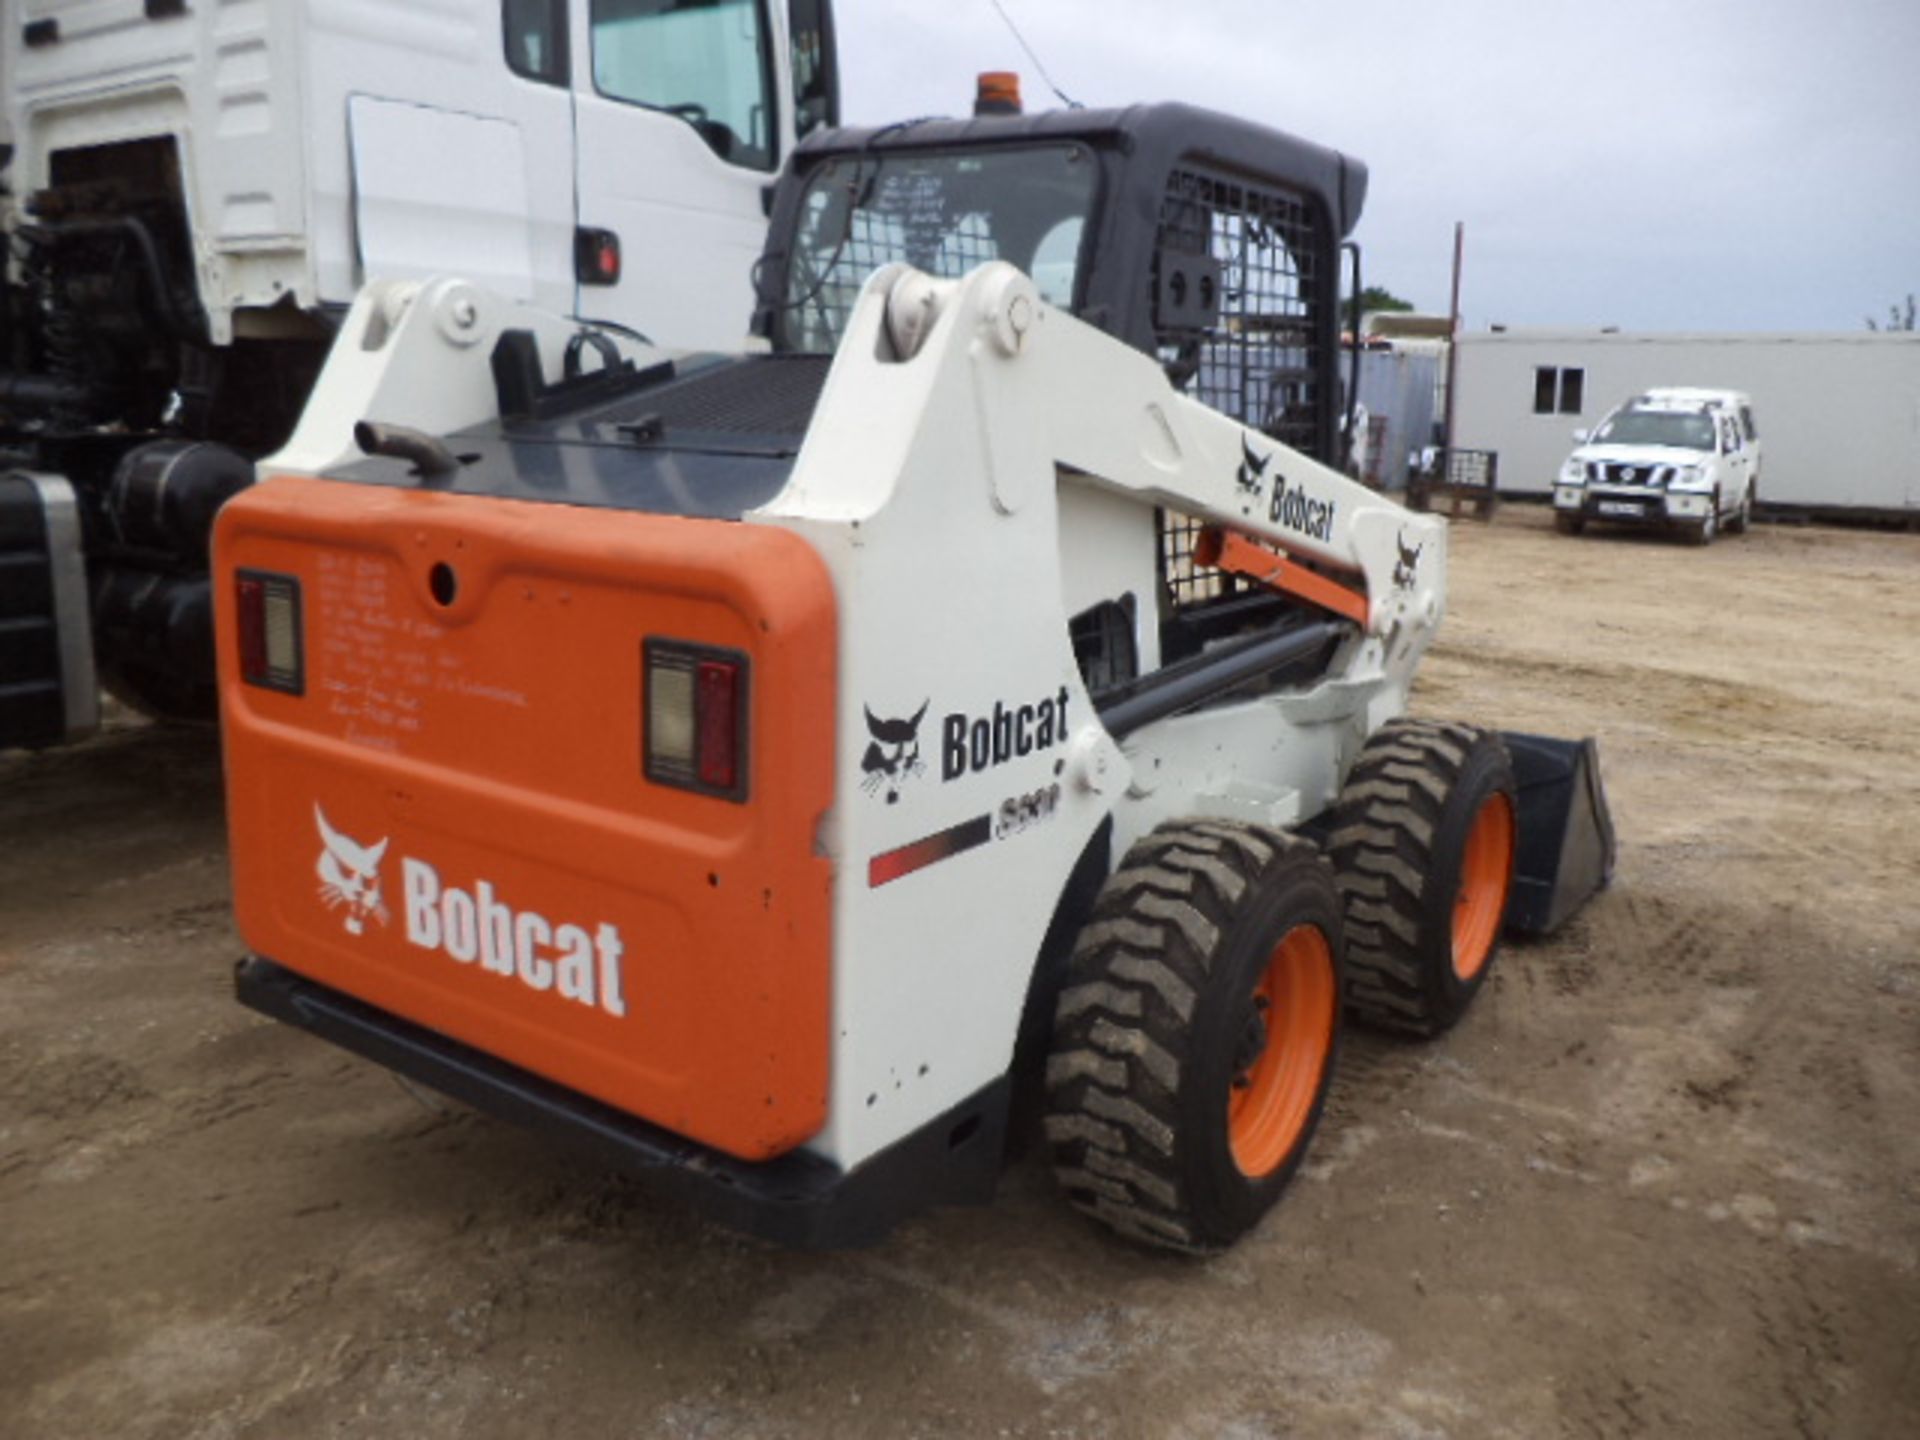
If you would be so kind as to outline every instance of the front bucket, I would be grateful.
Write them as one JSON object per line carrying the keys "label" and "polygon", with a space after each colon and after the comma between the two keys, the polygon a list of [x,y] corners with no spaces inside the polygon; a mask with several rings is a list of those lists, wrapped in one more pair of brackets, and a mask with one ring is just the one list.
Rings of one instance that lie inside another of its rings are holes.
{"label": "front bucket", "polygon": [[1615,836],[1599,772],[1597,745],[1591,737],[1577,741],[1508,732],[1502,735],[1511,757],[1518,788],[1519,830],[1513,885],[1505,917],[1506,930],[1523,935],[1546,935],[1558,928],[1581,905],[1610,882],[1615,862]]}

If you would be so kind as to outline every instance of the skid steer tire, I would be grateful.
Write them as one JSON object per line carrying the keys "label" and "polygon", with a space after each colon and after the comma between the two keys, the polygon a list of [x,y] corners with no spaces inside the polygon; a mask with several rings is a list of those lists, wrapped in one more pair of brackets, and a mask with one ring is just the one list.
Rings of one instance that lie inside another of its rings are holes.
{"label": "skid steer tire", "polygon": [[1058,1181],[1076,1206],[1131,1240],[1197,1254],[1222,1250],[1259,1221],[1274,1204],[1301,1161],[1320,1116],[1335,1059],[1340,1025],[1341,901],[1332,869],[1312,844],[1276,830],[1198,819],[1164,825],[1134,845],[1104,887],[1076,946],[1059,1000],[1047,1067],[1045,1127]]}
{"label": "skid steer tire", "polygon": [[1511,886],[1517,835],[1516,785],[1509,755],[1497,734],[1461,725],[1401,719],[1387,723],[1368,740],[1334,807],[1329,849],[1344,900],[1346,1004],[1350,1016],[1378,1027],[1432,1037],[1455,1025],[1479,990],[1493,962]]}

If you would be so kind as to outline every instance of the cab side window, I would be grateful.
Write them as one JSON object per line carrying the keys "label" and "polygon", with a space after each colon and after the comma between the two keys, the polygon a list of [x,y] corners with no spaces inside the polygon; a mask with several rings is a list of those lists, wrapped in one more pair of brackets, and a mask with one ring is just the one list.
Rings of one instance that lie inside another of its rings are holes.
{"label": "cab side window", "polygon": [[590,13],[593,78],[596,89],[607,97],[672,113],[689,123],[716,154],[732,164],[769,171],[775,168],[776,144],[769,26],[762,0],[593,0]]}
{"label": "cab side window", "polygon": [[510,70],[524,78],[554,85],[566,85],[570,77],[567,16],[568,0],[503,0],[503,27],[505,55]]}

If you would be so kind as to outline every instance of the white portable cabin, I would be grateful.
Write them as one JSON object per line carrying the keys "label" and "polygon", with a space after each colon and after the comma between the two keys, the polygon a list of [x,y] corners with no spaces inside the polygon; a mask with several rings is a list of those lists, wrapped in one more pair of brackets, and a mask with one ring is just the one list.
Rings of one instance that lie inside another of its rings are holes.
{"label": "white portable cabin", "polygon": [[1546,496],[1580,429],[1592,429],[1612,409],[1643,390],[1666,386],[1704,386],[1750,394],[1765,455],[1757,494],[1762,507],[1920,519],[1920,334],[1871,332],[1783,334],[1649,334],[1543,329],[1467,333],[1458,340],[1456,432],[1458,448],[1498,451],[1500,488],[1505,493]]}
{"label": "white portable cabin", "polygon": [[[8,182],[18,201],[51,185],[91,182],[177,184],[197,270],[195,285],[213,344],[277,331],[286,303],[306,311],[345,306],[366,281],[453,273],[545,309],[626,323],[671,346],[738,349],[747,331],[753,301],[750,272],[765,239],[765,199],[800,130],[833,117],[832,38],[827,0],[721,0],[688,8],[617,0],[0,0],[0,104],[16,150]],[[618,276],[579,269],[580,246],[619,241]]]}

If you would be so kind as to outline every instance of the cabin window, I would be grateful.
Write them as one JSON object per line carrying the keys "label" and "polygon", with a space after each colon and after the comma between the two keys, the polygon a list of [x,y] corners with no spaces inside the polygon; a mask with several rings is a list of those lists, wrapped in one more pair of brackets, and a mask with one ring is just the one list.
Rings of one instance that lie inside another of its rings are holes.
{"label": "cabin window", "polygon": [[611,98],[667,112],[684,120],[721,159],[736,165],[766,171],[774,170],[777,144],[769,30],[762,0],[592,0],[592,62],[596,90]]}
{"label": "cabin window", "polygon": [[1538,414],[1581,414],[1584,406],[1584,370],[1580,368],[1537,367],[1535,371],[1533,413]]}
{"label": "cabin window", "polygon": [[510,71],[525,78],[554,85],[567,85],[570,76],[567,17],[568,0],[503,0],[503,19],[505,54]]}

